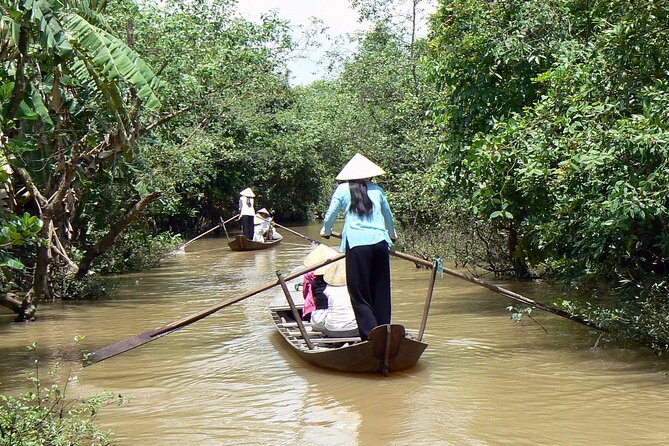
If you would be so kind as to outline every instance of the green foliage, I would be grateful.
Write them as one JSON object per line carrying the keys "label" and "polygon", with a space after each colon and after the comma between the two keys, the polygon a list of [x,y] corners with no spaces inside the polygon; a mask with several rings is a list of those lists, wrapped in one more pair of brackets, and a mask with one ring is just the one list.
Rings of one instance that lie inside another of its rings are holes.
{"label": "green foliage", "polygon": [[[62,20],[62,26],[68,29],[69,43],[79,58],[72,67],[72,74],[79,79],[84,79],[89,75],[92,82],[98,82],[102,79],[123,79],[136,88],[137,96],[143,100],[146,107],[153,109],[159,108],[160,102],[155,92],[158,86],[158,81],[153,72],[143,60],[120,39],[88,22],[85,18],[78,14],[64,14]],[[109,92],[108,97],[114,104],[117,112],[126,113],[126,106],[118,92]]]}
{"label": "green foliage", "polygon": [[[0,395],[0,445],[88,445],[93,446],[111,444],[110,435],[98,429],[93,423],[100,409],[105,406],[122,404],[124,401],[122,397],[111,392],[100,393],[89,398],[67,400],[65,393],[67,383],[74,378],[68,377],[64,385],[54,384],[47,386],[39,376],[39,362],[37,354],[37,346],[33,343],[29,348],[35,355],[35,371],[28,376],[34,390],[15,396]],[[50,374],[50,379],[57,379],[57,366]]]}
{"label": "green foliage", "polygon": [[169,228],[176,231],[195,232],[236,213],[238,192],[251,185],[258,196],[258,201],[278,212],[292,214],[297,199],[290,200],[296,193],[284,186],[304,177],[292,168],[297,162],[276,143],[275,136],[281,130],[276,117],[292,101],[286,75],[285,58],[293,46],[286,23],[269,14],[259,23],[253,23],[235,15],[234,1],[218,0],[210,3],[179,1],[160,5],[147,2],[139,9],[133,1],[114,1],[109,6],[116,12],[113,22],[120,27],[132,22],[136,47],[152,65],[162,67],[161,78],[166,82],[162,92],[164,107],[174,111],[175,117],[156,130],[151,138],[142,142],[136,161],[142,182],[152,189],[161,189],[164,193],[162,202],[154,214],[160,228]]}
{"label": "green foliage", "polygon": [[596,321],[601,327],[610,332],[614,339],[633,341],[649,346],[659,355],[666,354],[669,350],[669,304],[666,298],[669,288],[665,281],[655,282],[651,280],[627,285],[621,290],[608,290],[605,298],[599,299],[596,303],[588,301],[578,302],[564,300],[559,303],[566,311]]}
{"label": "green foliage", "polygon": [[449,139],[455,142],[468,141],[476,133],[488,130],[496,119],[521,110],[540,96],[543,88],[532,80],[550,66],[562,38],[571,27],[564,2],[548,2],[457,0],[441,2],[441,7],[433,19],[434,35],[429,45],[431,50],[429,67],[431,75],[438,87],[444,94],[435,103],[431,113],[449,130]]}
{"label": "green foliage", "polygon": [[[94,0],[78,1],[36,0],[32,1],[7,1],[0,4],[2,19],[0,30],[0,77],[3,108],[0,123],[0,149],[6,162],[2,178],[10,214],[36,213],[45,226],[35,228],[45,241],[41,245],[23,245],[18,256],[28,267],[20,287],[27,292],[24,307],[32,305],[29,299],[39,299],[48,293],[49,267],[53,257],[69,262],[68,255],[77,255],[77,248],[86,249],[87,238],[73,239],[79,228],[72,224],[77,215],[91,216],[78,212],[77,202],[96,187],[95,173],[121,158],[132,160],[134,141],[140,134],[142,113],[156,112],[160,105],[156,94],[160,86],[156,76],[135,50],[113,33],[104,13],[105,3]],[[1,235],[17,244],[11,228]],[[10,258],[3,257],[6,267],[20,267]],[[114,221],[107,220],[95,230],[107,230]],[[116,177],[113,166],[103,180]],[[129,196],[116,198],[125,202]],[[25,220],[24,226],[33,224]]]}
{"label": "green foliage", "polygon": [[524,314],[529,318],[532,312],[534,308],[531,307],[520,307],[516,305],[513,305],[506,308],[511,314],[510,318],[515,322],[520,323]]}
{"label": "green foliage", "polygon": [[177,248],[183,239],[166,232],[151,234],[136,228],[125,232],[119,241],[117,241],[112,249],[99,259],[97,269],[103,273],[116,273],[135,272],[159,266],[160,262],[170,252]]}
{"label": "green foliage", "polygon": [[604,324],[630,338],[663,341],[666,310],[658,297],[669,270],[666,218],[667,209],[667,111],[669,104],[669,7],[666,2],[652,0],[619,2],[562,0],[550,2],[491,2],[475,0],[442,1],[439,13],[434,17],[430,59],[425,60],[441,94],[430,111],[445,133],[441,157],[427,182],[435,186],[441,199],[458,207],[467,199],[471,205],[459,207],[480,222],[506,236],[507,255],[518,274],[526,265],[544,270],[561,279],[591,285],[603,281],[620,285],[617,298],[606,305],[564,306],[571,311],[580,311]]}
{"label": "green foliage", "polygon": [[[121,93],[118,86],[120,80],[136,87],[138,96],[145,100],[147,106],[155,108],[160,105],[155,93],[157,81],[151,69],[124,43],[106,30],[96,25],[106,26],[105,19],[100,13],[100,8],[104,2],[90,0],[81,2],[48,0],[41,0],[25,2],[13,0],[2,5],[3,18],[2,37],[7,44],[18,46],[20,28],[25,27],[31,33],[33,42],[38,43],[43,56],[41,63],[56,64],[49,67],[48,74],[54,74],[50,71],[58,65],[71,74],[73,80],[90,84],[92,90],[98,90],[107,98],[109,105],[113,105],[116,113],[125,114],[127,109],[120,99]],[[29,112],[22,119],[31,118],[30,111],[48,120],[48,113],[39,94],[30,96],[33,100],[32,107],[26,102],[26,108]],[[33,84],[31,90],[37,92],[42,89],[38,84]]]}
{"label": "green foliage", "polygon": [[519,261],[540,265],[572,275],[620,277],[637,276],[640,271],[664,271],[661,215],[667,211],[661,197],[664,175],[666,127],[657,117],[666,114],[666,24],[667,8],[659,2],[617,3],[615,8],[604,2],[589,5],[567,0],[558,2],[493,2],[463,1],[445,2],[434,22],[438,32],[432,42],[432,74],[446,94],[434,113],[451,134],[451,142],[442,156],[441,168],[453,189],[445,192],[447,199],[460,193],[471,198],[473,214],[519,239],[511,245],[509,255]]}
{"label": "green foliage", "polygon": [[41,239],[38,235],[43,225],[41,220],[25,212],[22,217],[14,215],[8,220],[0,220],[0,269],[2,273],[0,277],[0,290],[6,291],[14,286],[13,280],[15,272],[24,270],[25,266],[16,253],[17,247],[24,247],[23,253],[30,252],[26,248],[41,243]]}

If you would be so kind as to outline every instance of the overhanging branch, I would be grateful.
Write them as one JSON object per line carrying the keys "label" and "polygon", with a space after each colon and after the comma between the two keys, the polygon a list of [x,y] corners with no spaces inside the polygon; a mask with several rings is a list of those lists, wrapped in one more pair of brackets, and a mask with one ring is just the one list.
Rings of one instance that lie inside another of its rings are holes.
{"label": "overhanging branch", "polygon": [[144,211],[147,206],[161,196],[162,192],[156,191],[138,201],[125,215],[121,220],[112,226],[107,234],[94,246],[87,250],[79,266],[76,277],[84,277],[89,270],[93,260],[97,257],[103,254],[111,248],[117,239],[127,227],[137,219]]}

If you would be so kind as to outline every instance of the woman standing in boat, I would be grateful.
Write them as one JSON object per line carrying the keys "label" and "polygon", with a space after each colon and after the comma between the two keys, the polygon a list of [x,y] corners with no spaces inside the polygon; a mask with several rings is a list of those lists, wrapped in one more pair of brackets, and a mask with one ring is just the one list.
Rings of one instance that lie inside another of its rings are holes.
{"label": "woman standing in boat", "polygon": [[340,251],[346,253],[346,271],[347,285],[362,341],[366,340],[370,331],[376,326],[391,323],[391,291],[389,250],[396,237],[393,217],[383,189],[370,181],[370,178],[385,174],[383,169],[357,152],[336,177],[341,183],[333,194],[329,208],[325,216],[321,235],[329,237],[332,233],[335,220],[341,210],[346,211]]}
{"label": "woman standing in boat", "polygon": [[239,211],[243,235],[249,240],[253,240],[254,236],[254,219],[255,215],[254,204],[254,199],[255,195],[249,187],[240,192],[239,207]]}

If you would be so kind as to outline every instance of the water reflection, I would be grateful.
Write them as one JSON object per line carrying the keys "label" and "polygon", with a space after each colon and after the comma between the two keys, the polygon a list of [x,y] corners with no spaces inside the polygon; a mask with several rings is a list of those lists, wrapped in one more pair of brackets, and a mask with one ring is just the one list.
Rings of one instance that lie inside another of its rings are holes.
{"label": "water reflection", "polygon": [[[291,271],[311,248],[302,239],[284,232],[285,240],[273,249],[253,253],[229,251],[224,239],[200,239],[153,271],[123,276],[117,297],[93,303],[65,303],[42,305],[37,323],[13,324],[1,318],[0,392],[17,391],[25,386],[21,377],[33,360],[24,347],[34,340],[40,344],[46,367],[58,360],[80,376],[69,390],[79,396],[110,389],[132,398],[126,406],[103,409],[99,422],[114,432],[121,445],[223,445],[254,444],[375,445],[507,445],[666,444],[669,433],[668,364],[644,349],[625,349],[605,344],[596,348],[597,333],[549,314],[534,313],[538,325],[528,319],[517,325],[509,320],[508,301],[480,287],[448,277],[438,279],[424,340],[430,345],[415,368],[386,377],[343,374],[320,370],[301,361],[274,331],[267,305],[278,289],[249,298],[170,335],[80,371],[72,338],[84,334],[83,348],[94,349],[169,322],[275,280],[275,270]],[[429,273],[397,259],[392,260],[393,287],[393,320],[414,329],[419,328]],[[553,300],[550,289],[513,283],[514,290],[546,302]],[[316,239],[319,225],[294,229]]]}

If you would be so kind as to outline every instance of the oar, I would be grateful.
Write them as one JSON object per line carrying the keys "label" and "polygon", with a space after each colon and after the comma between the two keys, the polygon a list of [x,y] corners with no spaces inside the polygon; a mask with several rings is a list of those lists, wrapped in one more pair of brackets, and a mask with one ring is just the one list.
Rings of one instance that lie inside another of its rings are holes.
{"label": "oar", "polygon": [[[182,250],[196,240],[206,235],[229,222],[238,217],[238,214],[223,222],[221,223],[208,230],[192,239],[183,244],[179,247],[179,250]],[[226,230],[226,234],[227,236],[227,232]]]}
{"label": "oar", "polygon": [[[321,242],[317,241],[297,232],[291,229],[286,227],[279,224],[274,221],[271,222],[276,226],[281,228],[297,236],[309,241],[317,244],[321,244]],[[258,216],[258,218],[259,218],[265,221],[269,221],[268,220]]]}
{"label": "oar", "polygon": [[[486,288],[513,300],[521,303],[556,315],[602,331],[607,331],[592,322],[571,314],[557,307],[539,302],[499,286],[487,282],[472,276],[445,267],[441,267],[439,271]],[[405,259],[427,268],[433,268],[434,266],[431,262],[397,251],[391,249],[391,254],[397,257]]]}
{"label": "oar", "polygon": [[[556,315],[576,322],[589,327],[607,332],[609,331],[598,326],[594,323],[590,321],[569,313],[557,307],[539,302],[499,286],[487,282],[467,274],[462,273],[442,266],[439,270],[447,274],[483,287],[502,295],[510,299],[524,304]],[[423,266],[427,268],[435,268],[432,262],[391,249],[390,253],[395,256],[412,262],[417,265]],[[341,234],[333,231],[332,235],[337,238],[341,238]]]}
{"label": "oar", "polygon": [[[245,293],[218,303],[212,306],[173,322],[152,329],[84,355],[83,365],[85,367],[125,352],[140,346],[185,327],[214,313],[228,306],[269,289],[280,284],[280,280],[275,281]],[[317,264],[288,275],[282,279],[288,281],[326,265],[339,260],[345,257],[344,252],[332,258],[323,261]]]}
{"label": "oar", "polygon": [[231,240],[226,227],[225,224],[227,221],[226,222],[222,222],[222,226],[224,230],[226,237],[229,243]]}

